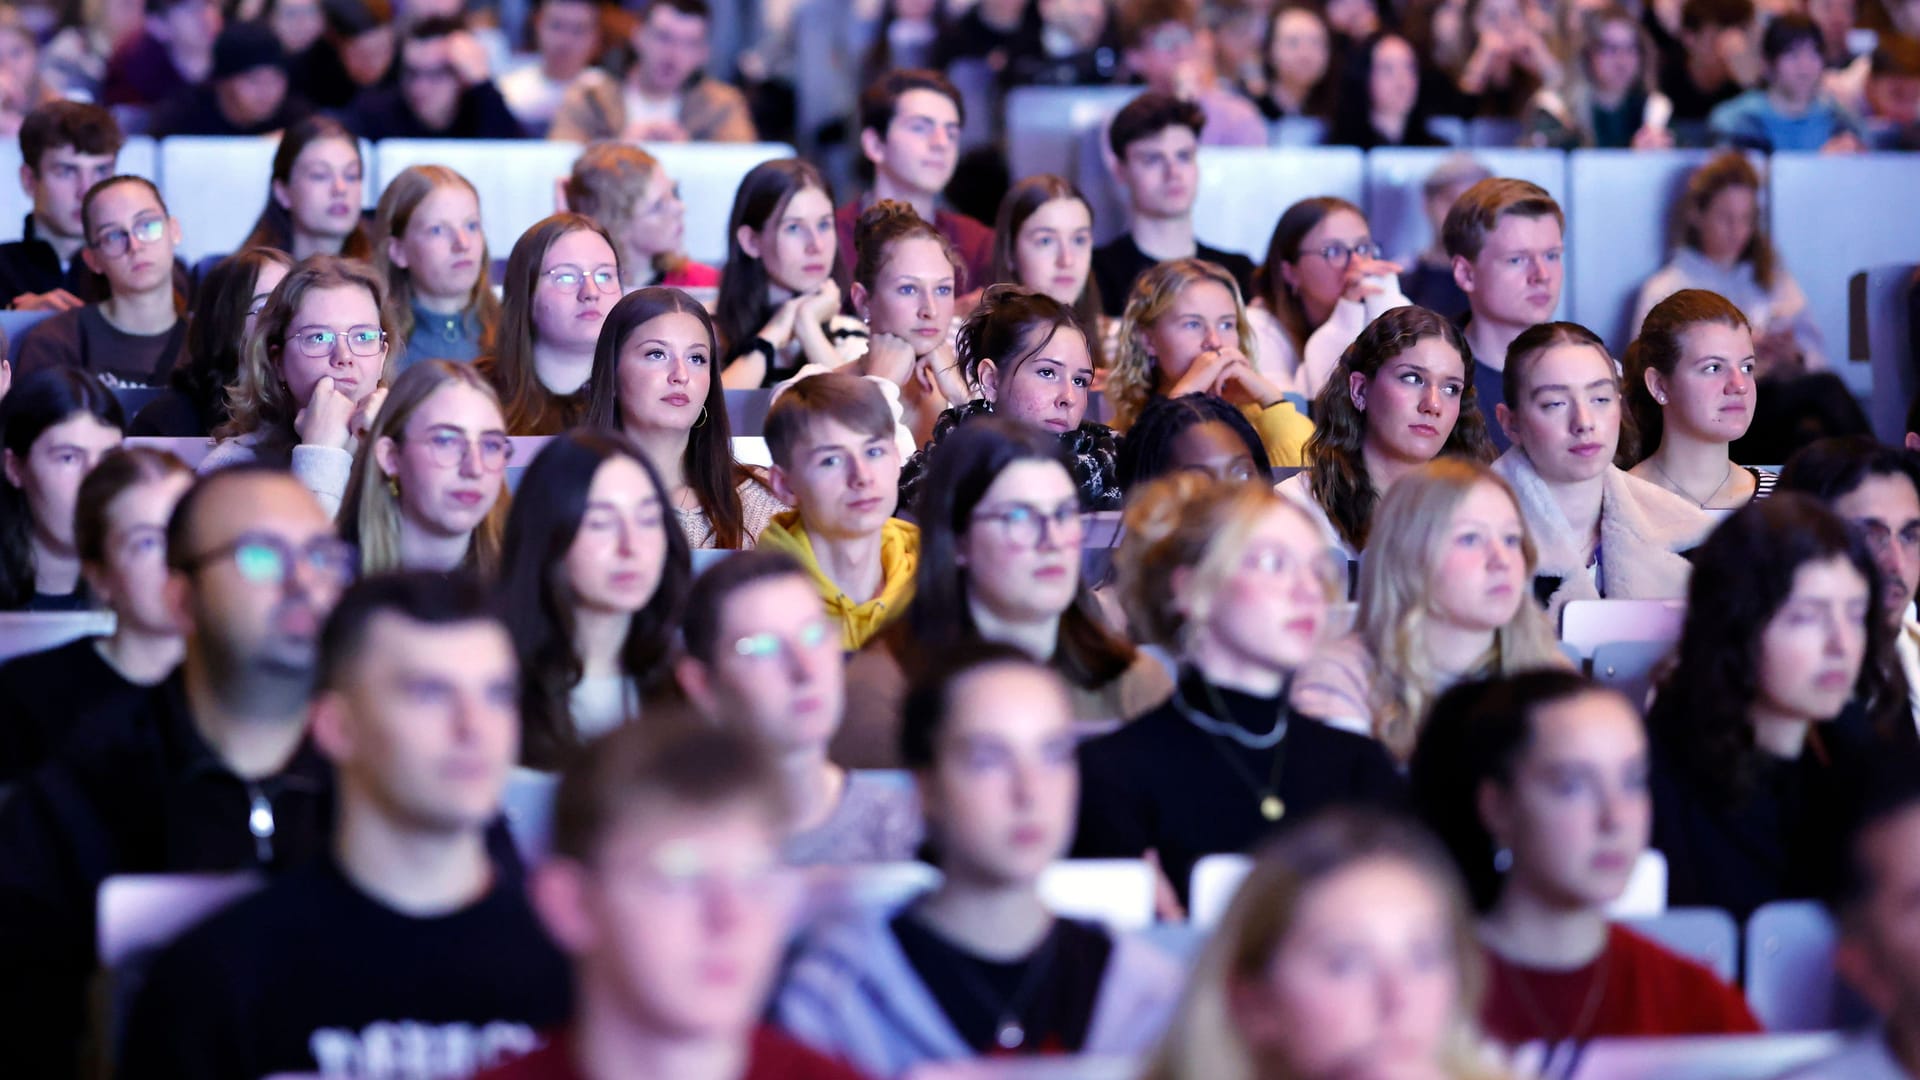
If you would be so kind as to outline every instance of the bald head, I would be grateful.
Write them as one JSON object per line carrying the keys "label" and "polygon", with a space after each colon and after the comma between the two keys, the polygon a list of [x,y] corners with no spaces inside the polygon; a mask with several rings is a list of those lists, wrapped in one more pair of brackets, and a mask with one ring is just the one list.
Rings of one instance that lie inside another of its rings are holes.
{"label": "bald head", "polygon": [[309,524],[318,521],[332,531],[327,515],[311,492],[285,470],[260,464],[245,464],[222,469],[200,478],[177,503],[168,523],[167,546],[169,565],[176,569],[188,569],[209,551],[217,549],[258,522],[287,518],[290,523]]}

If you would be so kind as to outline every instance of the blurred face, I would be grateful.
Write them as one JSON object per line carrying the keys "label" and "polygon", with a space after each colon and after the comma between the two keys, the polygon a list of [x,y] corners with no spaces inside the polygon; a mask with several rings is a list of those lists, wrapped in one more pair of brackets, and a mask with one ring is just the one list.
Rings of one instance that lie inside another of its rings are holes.
{"label": "blurred face", "polygon": [[1873,118],[1903,125],[1920,124],[1920,77],[1901,75],[1869,76],[1866,88],[1866,97],[1869,113]]}
{"label": "blurred face", "polygon": [[421,296],[444,302],[464,302],[471,296],[482,272],[481,258],[485,243],[477,197],[464,184],[435,187],[415,208],[402,235],[388,240],[388,255],[393,264],[407,270],[414,291]]}
{"label": "blurred face", "polygon": [[1402,38],[1391,36],[1381,39],[1374,49],[1369,79],[1369,92],[1373,110],[1378,114],[1395,117],[1405,117],[1411,113],[1418,98],[1419,76],[1417,59],[1411,46]]}
{"label": "blurred face", "polygon": [[845,694],[841,634],[838,625],[823,612],[817,589],[806,576],[791,575],[764,579],[733,592],[723,603],[712,662],[702,665],[696,696],[704,709],[728,722],[745,721],[778,752],[821,749],[837,730],[842,714]]}
{"label": "blurred face", "polygon": [[359,222],[363,193],[362,182],[363,172],[356,145],[344,139],[320,139],[310,144],[296,157],[288,181],[274,181],[272,187],[274,198],[289,211],[295,231],[309,235],[343,239],[351,234]]}
{"label": "blurred face", "polygon": [[325,30],[324,17],[319,0],[279,0],[274,4],[270,20],[272,28],[288,55],[295,55],[304,51],[318,40]]}
{"label": "blurred face", "polygon": [[88,579],[95,590],[115,612],[120,624],[147,634],[176,634],[179,628],[166,604],[166,525],[173,508],[194,479],[184,472],[139,483],[122,491],[107,507],[107,531],[103,564],[87,567]]}
{"label": "blurred face", "polygon": [[1349,210],[1333,210],[1302,237],[1297,257],[1291,262],[1282,261],[1280,271],[1282,277],[1300,297],[1303,305],[1311,313],[1330,313],[1346,288],[1346,274],[1356,248],[1371,248],[1373,241],[1368,223],[1362,216]]}
{"label": "blurred face", "polygon": [[1471,633],[1489,633],[1510,624],[1526,597],[1527,568],[1523,544],[1524,530],[1515,502],[1498,486],[1484,482],[1475,486],[1457,507],[1443,535],[1443,547],[1430,566],[1427,585],[1431,613],[1441,626]]}
{"label": "blurred face", "polygon": [[1612,903],[1626,887],[1636,861],[1649,842],[1652,809],[1648,783],[1647,741],[1639,717],[1628,702],[1612,692],[1592,691],[1533,709],[1530,741],[1509,786],[1486,782],[1481,791],[1481,812],[1498,844],[1514,854],[1511,885],[1559,909],[1592,909]]}
{"label": "blurred face", "polygon": [[124,434],[118,429],[83,411],[45,429],[29,446],[24,460],[9,450],[3,451],[6,480],[23,493],[32,521],[34,539],[45,548],[64,554],[72,554],[74,512],[80,483],[106,452],[120,445]]}
{"label": "blurred face", "polygon": [[149,18],[150,33],[179,53],[202,54],[210,52],[223,23],[219,6],[212,0],[182,0],[172,4],[157,18]]}
{"label": "blurred face", "polygon": [[684,208],[677,185],[664,169],[655,169],[620,236],[624,247],[636,256],[649,259],[657,255],[677,253],[682,250],[684,238]]}
{"label": "blurred face", "polygon": [[174,254],[181,232],[150,188],[145,183],[125,182],[112,185],[95,197],[88,220],[88,247],[85,257],[88,264],[107,276],[113,294],[131,296],[171,288]]}
{"label": "blurred face", "polygon": [[1646,382],[1658,400],[1664,399],[1664,424],[1698,438],[1727,443],[1744,436],[1753,417],[1755,389],[1754,375],[1755,361],[1751,333],[1747,328],[1704,322],[1682,333],[1683,355],[1671,377],[1649,368]]}
{"label": "blurred face", "polygon": [[1239,312],[1234,296],[1224,284],[1211,280],[1199,280],[1179,291],[1171,308],[1143,330],[1145,348],[1158,372],[1161,386],[1176,383],[1202,354],[1238,344]]}
{"label": "blurred face", "polygon": [[1270,46],[1270,59],[1281,82],[1287,86],[1312,87],[1325,77],[1329,64],[1330,52],[1329,35],[1325,24],[1310,11],[1302,8],[1291,8],[1282,12],[1275,21]]}
{"label": "blurred face", "polygon": [[908,340],[917,356],[927,356],[948,339],[954,313],[955,293],[955,270],[942,246],[929,237],[914,237],[894,242],[878,274],[872,292],[865,295],[865,306],[872,333],[890,333]]}
{"label": "blurred face", "polygon": [[1624,20],[1602,23],[1587,52],[1588,68],[1596,90],[1603,96],[1612,98],[1630,91],[1641,76],[1638,31],[1634,23]]}
{"label": "blurred face", "polygon": [[637,58],[636,76],[642,91],[650,96],[662,97],[675,93],[706,65],[710,52],[708,28],[706,19],[683,13],[663,4],[654,4],[632,39]]}
{"label": "blurred face", "polygon": [[1867,829],[1857,840],[1857,855],[1871,885],[1861,903],[1857,932],[1842,937],[1842,957],[1854,961],[1842,969],[1880,1015],[1910,1017],[1920,1005],[1920,809],[1909,808]]}
{"label": "blurred face", "polygon": [[712,352],[706,327],[693,315],[682,312],[668,312],[641,324],[628,334],[618,353],[618,384],[623,428],[631,432],[656,431],[689,431],[698,422],[712,384]]}
{"label": "blurred face", "polygon": [[36,41],[31,31],[17,23],[12,27],[0,33],[0,84],[9,85],[23,92],[34,85],[37,73],[38,53]]}
{"label": "blurred face", "polygon": [[863,131],[862,144],[865,155],[892,184],[904,191],[934,196],[945,189],[957,166],[960,134],[960,118],[957,104],[945,95],[928,89],[911,89],[898,96],[892,122],[884,133]]}
{"label": "blurred face", "polygon": [[[192,569],[172,575],[168,587],[185,584],[184,609],[191,632],[216,677],[235,678],[249,673],[287,678],[311,677],[320,627],[351,575],[351,565],[320,565],[311,555],[338,542],[331,518],[301,484],[288,475],[263,475],[227,481],[207,493],[197,509],[188,551],[177,557]],[[292,555],[291,565],[279,576],[260,566],[254,549],[264,542]]]}
{"label": "blurred face", "polygon": [[597,5],[579,0],[550,0],[541,7],[534,21],[535,37],[544,72],[558,80],[569,80],[586,69],[599,49],[599,23]]}
{"label": "blurred face", "polygon": [[1371,379],[1354,372],[1349,390],[1355,406],[1364,414],[1366,448],[1377,456],[1403,462],[1427,462],[1440,453],[1458,420],[1461,398],[1467,386],[1464,362],[1459,352],[1440,337],[1424,338],[1383,364]]}
{"label": "blurred face", "polygon": [[981,361],[981,376],[986,399],[994,403],[995,414],[1059,433],[1075,430],[1085,417],[1094,371],[1083,334],[1071,327],[1055,328],[1036,354],[1018,363],[1010,372],[1005,372],[990,358]]}
{"label": "blurred face", "polygon": [[1883,575],[1882,614],[1894,628],[1910,614],[1920,582],[1920,495],[1906,475],[1867,475],[1854,490],[1833,500],[1832,509],[1863,533]]}
{"label": "blurred face", "polygon": [[812,417],[807,433],[793,449],[788,466],[776,465],[772,473],[776,494],[799,510],[806,529],[812,536],[845,539],[876,535],[896,510],[901,459],[892,430],[875,433],[857,431],[829,416]]}
{"label": "blurred face", "polygon": [[1033,623],[1059,617],[1073,603],[1079,583],[1081,522],[1078,490],[1065,469],[1050,461],[1025,460],[1008,465],[983,494],[967,528],[957,539],[957,561],[967,569],[968,600],[977,609],[984,609],[1003,622]]}
{"label": "blurred face", "polygon": [[918,777],[929,828],[939,837],[943,871],[952,879],[1001,885],[1031,883],[1064,852],[1072,836],[1079,788],[1071,704],[1057,679],[1040,670],[1017,665],[993,665],[965,677],[953,688],[947,719],[935,741],[932,767]]}
{"label": "blurred face", "polygon": [[1107,23],[1108,14],[1106,0],[1038,0],[1037,9],[1043,23],[1065,34],[1083,49],[1092,47],[1098,40]]}
{"label": "blurred face", "polygon": [[645,470],[635,459],[616,455],[601,463],[589,488],[585,513],[564,560],[564,572],[576,604],[587,610],[608,614],[630,614],[640,611],[651,600],[663,576],[668,543],[665,530],[676,526],[667,521],[663,499]]}
{"label": "blurred face", "polygon": [[429,131],[443,131],[451,127],[458,112],[462,91],[460,78],[452,62],[450,37],[409,39],[402,45],[399,78],[402,94],[409,108]]}
{"label": "blurred face", "polygon": [[1447,902],[1425,876],[1403,860],[1381,855],[1338,871],[1306,892],[1295,908],[1293,925],[1263,974],[1231,988],[1230,1003],[1236,1025],[1259,1058],[1273,1063],[1277,1074],[1312,1080],[1399,1075],[1432,1075],[1458,1011],[1459,977]]}
{"label": "blurred face", "polygon": [[473,833],[497,816],[502,792],[519,753],[517,659],[505,626],[491,619],[441,625],[417,622],[387,611],[370,620],[361,653],[343,687],[323,692],[315,708],[315,735],[340,770],[347,798],[371,801],[385,819],[397,826],[430,834]]}
{"label": "blurred face", "polygon": [[[561,235],[548,248],[541,262],[541,277],[536,281],[532,305],[532,320],[537,344],[578,351],[591,351],[596,343],[607,313],[620,296],[618,258],[605,239],[595,231],[579,229]],[[610,276],[610,282],[604,286],[595,276]],[[555,280],[570,274],[572,281]]]}
{"label": "blurred face", "polygon": [[1522,446],[1537,471],[1550,483],[1575,483],[1595,479],[1608,468],[1617,446],[1620,426],[1619,386],[1612,364],[1600,351],[1588,345],[1563,343],[1549,347],[1532,360],[1522,380],[1520,402],[1504,404],[1503,422],[1512,441]]}
{"label": "blurred face", "polygon": [[1754,234],[1757,217],[1757,194],[1752,188],[1733,186],[1722,189],[1711,198],[1704,209],[1696,215],[1696,228],[1701,254],[1718,263],[1731,264],[1742,259]]}
{"label": "blurred face", "polygon": [[1551,320],[1562,288],[1564,246],[1560,224],[1551,216],[1528,218],[1510,214],[1502,216],[1488,235],[1479,257],[1471,261],[1456,258],[1456,280],[1465,266],[1463,289],[1468,293],[1475,318],[1522,329]]}
{"label": "blurred face", "polygon": [[1044,293],[1061,304],[1073,306],[1084,292],[1090,274],[1093,242],[1091,215],[1085,203],[1075,198],[1059,198],[1043,203],[1021,225],[1014,243],[1014,270],[1019,282]]}
{"label": "blurred face", "polygon": [[1321,627],[1325,626],[1331,576],[1327,550],[1314,528],[1299,512],[1277,505],[1264,512],[1252,530],[1235,566],[1215,597],[1180,596],[1177,601],[1188,613],[1196,647],[1264,671],[1289,672],[1303,664],[1314,650]]}
{"label": "blurred face", "polygon": [[1756,718],[1822,723],[1836,716],[1852,696],[1865,654],[1867,621],[1875,612],[1867,581],[1843,556],[1807,563],[1796,569],[1791,593],[1760,634],[1755,676],[1758,686],[1753,711]]}
{"label": "blurred face", "polygon": [[1379,26],[1379,12],[1374,0],[1331,0],[1325,7],[1326,18],[1331,30],[1353,40],[1362,40],[1376,31]]}
{"label": "blurred face", "polygon": [[43,151],[36,168],[23,167],[20,174],[23,188],[32,196],[36,227],[63,238],[78,239],[86,235],[80,214],[85,194],[93,185],[114,175],[116,155],[83,154],[66,145]]}
{"label": "blurred face", "polygon": [[1780,55],[1770,66],[1770,83],[1773,90],[1792,101],[1799,102],[1810,101],[1818,89],[1824,69],[1824,60],[1818,45],[1811,41],[1804,41]]}
{"label": "blurred face", "polygon": [[1120,179],[1128,191],[1134,216],[1155,219],[1181,218],[1190,215],[1197,193],[1199,174],[1197,159],[1198,139],[1193,130],[1181,125],[1175,125],[1127,145],[1119,163]]}
{"label": "blurred face", "polygon": [[287,75],[280,68],[268,65],[253,68],[218,81],[215,85],[216,98],[221,111],[235,127],[247,128],[264,123],[274,116],[284,102],[288,87]]}
{"label": "blurred face", "polygon": [[771,282],[775,287],[794,294],[809,292],[819,287],[831,275],[837,244],[832,205],[825,192],[810,186],[795,191],[786,204],[764,228],[757,231],[743,225],[738,238],[747,256],[761,259]]}
{"label": "blurred face", "polygon": [[504,490],[506,466],[510,455],[505,422],[497,405],[485,393],[463,383],[450,382],[426,398],[408,420],[400,439],[381,438],[374,450],[383,473],[399,482],[401,515],[420,529],[439,537],[468,536],[494,508]]}
{"label": "blurred face", "polygon": [[1125,53],[1126,65],[1143,80],[1152,91],[1171,92],[1182,72],[1190,70],[1202,60],[1203,46],[1195,29],[1179,21],[1168,21],[1147,29],[1138,45]]}
{"label": "blurred face", "polygon": [[1465,191],[1471,186],[1471,182],[1455,184],[1424,196],[1424,207],[1432,232],[1436,237],[1441,234],[1445,217],[1452,206]]}
{"label": "blurred face", "polygon": [[[335,389],[357,403],[377,390],[384,370],[387,349],[384,345],[372,356],[354,354],[349,341],[356,331],[380,330],[380,311],[370,291],[356,285],[308,290],[293,311],[285,338],[279,344],[282,375],[294,400],[304,409],[321,378],[333,378]],[[300,341],[329,333],[335,336],[330,350],[318,357],[308,356]]]}
{"label": "blurred face", "polygon": [[251,298],[243,326],[242,339],[253,331],[260,313],[264,308],[273,291],[287,275],[288,268],[276,262],[263,263],[257,272]]}
{"label": "blurred face", "polygon": [[367,87],[379,82],[392,66],[394,55],[394,35],[391,26],[382,24],[350,39],[340,49],[340,59],[351,80],[358,86]]}
{"label": "blurred face", "polygon": [[1208,421],[1186,427],[1172,442],[1173,470],[1195,472],[1223,482],[1242,482],[1260,478],[1259,467],[1247,445],[1233,428],[1221,421]]}

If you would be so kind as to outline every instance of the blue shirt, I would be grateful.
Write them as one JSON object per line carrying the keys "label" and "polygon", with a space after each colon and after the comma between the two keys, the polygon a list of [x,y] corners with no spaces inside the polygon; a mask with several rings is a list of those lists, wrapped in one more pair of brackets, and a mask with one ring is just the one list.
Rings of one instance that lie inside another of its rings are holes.
{"label": "blue shirt", "polygon": [[1787,116],[1776,108],[1765,89],[1757,88],[1746,92],[1716,107],[1709,117],[1709,128],[1716,142],[1730,143],[1743,148],[1770,151],[1818,151],[1835,135],[1849,131],[1859,134],[1858,122],[1829,95],[1821,93],[1803,114],[1796,117]]}

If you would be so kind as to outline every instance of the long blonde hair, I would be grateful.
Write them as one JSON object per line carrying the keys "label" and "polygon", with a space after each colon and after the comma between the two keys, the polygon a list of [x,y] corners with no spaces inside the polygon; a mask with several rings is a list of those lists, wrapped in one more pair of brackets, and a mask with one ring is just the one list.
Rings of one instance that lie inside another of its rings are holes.
{"label": "long blonde hair", "polygon": [[[410,271],[391,262],[388,242],[403,238],[418,207],[437,189],[463,187],[474,195],[477,207],[479,194],[470,181],[450,167],[430,164],[407,167],[390,181],[379,199],[374,227],[372,263],[376,271],[388,286],[394,337],[402,341],[409,339],[415,324],[413,309],[414,293]],[[469,294],[463,314],[476,320],[480,328],[480,352],[490,351],[499,320],[500,306],[489,283],[491,258],[483,235],[477,258],[481,270]]]}
{"label": "long blonde hair", "polygon": [[1158,370],[1145,345],[1146,329],[1166,315],[1187,287],[1207,280],[1222,285],[1233,298],[1237,322],[1237,346],[1251,360],[1255,351],[1254,338],[1238,283],[1228,271],[1214,263],[1195,258],[1182,258],[1161,263],[1142,274],[1135,282],[1127,300],[1118,335],[1118,348],[1106,385],[1105,396],[1113,411],[1113,427],[1121,432],[1129,428],[1157,389]]}
{"label": "long blonde hair", "polygon": [[[500,409],[499,397],[489,382],[470,365],[433,358],[413,365],[395,381],[373,427],[366,434],[354,462],[338,524],[341,537],[358,544],[363,575],[401,568],[400,535],[401,509],[395,486],[376,461],[376,446],[382,438],[401,442],[407,424],[418,409],[443,388],[458,384],[474,389]],[[490,512],[473,531],[464,565],[489,581],[497,569],[510,498],[502,478],[502,489]]]}
{"label": "long blonde hair", "polygon": [[1491,1080],[1502,1075],[1482,1060],[1477,1019],[1485,979],[1474,928],[1456,871],[1443,850],[1416,825],[1377,812],[1335,809],[1316,816],[1286,832],[1262,848],[1192,970],[1174,1017],[1143,1075],[1143,1080],[1254,1080],[1265,1073],[1234,1021],[1231,999],[1234,987],[1265,979],[1276,954],[1287,944],[1300,908],[1310,894],[1340,873],[1372,861],[1396,861],[1416,871],[1443,899],[1448,910],[1452,960],[1459,990],[1453,1028],[1443,1052],[1443,1066],[1451,1080]]}
{"label": "long blonde hair", "polygon": [[[1394,483],[1376,511],[1371,543],[1360,567],[1357,630],[1378,664],[1371,688],[1374,735],[1398,761],[1408,761],[1428,710],[1441,691],[1441,673],[1432,670],[1424,645],[1433,618],[1428,599],[1454,513],[1474,489],[1484,483],[1495,487],[1519,508],[1509,483],[1482,464],[1444,456],[1411,471]],[[1502,674],[1557,664],[1561,655],[1545,616],[1530,597],[1523,595],[1512,621],[1495,631],[1492,649],[1475,664],[1477,674]],[[1526,572],[1523,590],[1529,590],[1539,560],[1533,540],[1520,516],[1522,553]]]}

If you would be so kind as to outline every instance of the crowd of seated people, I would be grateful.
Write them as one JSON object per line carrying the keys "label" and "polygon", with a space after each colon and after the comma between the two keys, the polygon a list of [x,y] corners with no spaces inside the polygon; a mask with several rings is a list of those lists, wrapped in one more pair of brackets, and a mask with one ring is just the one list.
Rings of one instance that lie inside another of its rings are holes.
{"label": "crowd of seated people", "polygon": [[[970,1058],[1079,1057],[1154,1078],[1520,1077],[1531,1054],[1605,1039],[1722,1036],[1765,1047],[1766,1003],[1620,906],[1661,865],[1660,901],[1745,922],[1782,900],[1830,903],[1833,970],[1880,1019],[1825,1062],[1782,1056],[1795,1078],[1920,1075],[1920,960],[1910,894],[1920,856],[1920,402],[1901,445],[1786,421],[1838,363],[1766,230],[1755,152],[1920,147],[1920,14],[1816,0],[1761,14],[1746,0],[1563,9],[1531,0],[1277,4],[1176,0],[888,0],[872,27],[818,2],[713,9],[707,0],[143,0],[0,12],[0,128],[18,139],[28,214],[0,261],[0,469],[0,1074],[37,1077],[879,1080]],[[1373,148],[1441,145],[1448,119],[1506,125],[1531,146],[1645,151],[1704,146],[1675,199],[1668,262],[1640,287],[1628,338],[1560,319],[1571,213],[1544,188],[1454,157],[1419,183],[1431,244],[1388,253],[1385,219],[1330,193],[1298,200],[1228,253],[1195,234],[1204,146],[1266,145],[1270,120],[1299,140]],[[164,186],[122,167],[129,132],[274,139],[267,191],[232,192],[240,245],[196,262]],[[430,159],[378,171],[362,140],[531,138],[580,144],[524,232],[488,228],[488,176]],[[1007,176],[992,137],[1012,87],[1114,84],[1139,91],[1086,131],[1096,173]],[[1662,611],[1638,684],[1559,640],[1564,618]],[[139,874],[205,889],[128,965],[114,887]],[[751,142],[765,135],[807,147],[756,160],[731,188],[680,186],[671,142]],[[840,132],[796,131],[793,91],[813,66],[850,72]],[[1793,430],[1773,457],[1753,437],[1768,424]]]}

